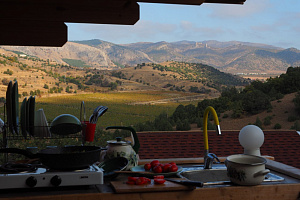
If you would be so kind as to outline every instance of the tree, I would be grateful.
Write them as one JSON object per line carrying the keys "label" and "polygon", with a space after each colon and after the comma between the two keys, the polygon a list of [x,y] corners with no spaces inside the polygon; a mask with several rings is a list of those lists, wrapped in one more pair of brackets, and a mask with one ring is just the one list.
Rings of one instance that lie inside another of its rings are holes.
{"label": "tree", "polygon": [[259,90],[255,90],[255,89],[253,90],[248,92],[244,94],[242,101],[242,105],[245,111],[251,114],[256,114],[271,107],[271,102],[270,104],[269,96]]}

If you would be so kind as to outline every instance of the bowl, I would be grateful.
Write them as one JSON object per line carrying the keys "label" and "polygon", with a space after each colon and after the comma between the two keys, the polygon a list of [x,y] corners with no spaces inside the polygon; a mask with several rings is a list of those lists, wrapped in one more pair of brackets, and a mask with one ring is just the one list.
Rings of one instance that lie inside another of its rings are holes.
{"label": "bowl", "polygon": [[114,172],[116,171],[121,171],[125,170],[129,162],[127,158],[123,157],[116,157],[109,159],[102,162],[98,165],[99,168],[103,170],[103,174],[105,178],[111,178],[109,179],[116,178],[118,175],[119,174]]}
{"label": "bowl", "polygon": [[267,169],[265,169],[265,164],[267,161],[265,158],[257,156],[241,154],[237,154],[239,155],[234,155],[228,156],[226,160],[225,159],[225,164],[227,168],[227,173],[230,179],[230,181],[236,184],[241,185],[258,185],[265,179],[265,175],[269,173],[271,171]]}
{"label": "bowl", "polygon": [[52,121],[52,122],[50,126],[50,132],[54,134],[63,135],[67,135],[77,133],[81,131],[82,130],[82,126],[81,123],[78,118],[70,114],[63,114],[58,116]]}

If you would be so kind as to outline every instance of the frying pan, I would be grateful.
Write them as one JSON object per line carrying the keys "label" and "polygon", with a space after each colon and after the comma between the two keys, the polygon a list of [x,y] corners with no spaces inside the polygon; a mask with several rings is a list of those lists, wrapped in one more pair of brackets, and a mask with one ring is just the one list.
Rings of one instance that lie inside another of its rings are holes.
{"label": "frying pan", "polygon": [[83,169],[93,164],[98,161],[100,157],[100,153],[102,149],[101,147],[93,146],[70,146],[66,147],[49,148],[41,150],[38,153],[34,154],[26,150],[15,148],[8,148],[0,149],[0,153],[15,153],[20,154],[32,159],[35,158],[39,158],[42,164],[52,169],[63,170],[72,170]]}

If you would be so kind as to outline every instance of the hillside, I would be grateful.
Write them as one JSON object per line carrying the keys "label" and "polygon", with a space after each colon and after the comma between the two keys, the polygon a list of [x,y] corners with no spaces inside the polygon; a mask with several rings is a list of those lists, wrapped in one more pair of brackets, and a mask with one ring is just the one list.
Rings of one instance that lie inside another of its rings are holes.
{"label": "hillside", "polygon": [[66,42],[68,43],[61,48],[47,47],[34,47],[2,46],[0,48],[12,51],[17,51],[27,55],[38,57],[42,59],[54,61],[62,65],[70,64],[81,67],[86,66],[99,69],[118,69],[127,66],[133,66],[144,63],[159,63],[167,61],[173,61],[195,63],[200,63],[212,66],[224,72],[233,73],[260,73],[278,75],[285,72],[289,66],[300,66],[300,51],[294,48],[284,49],[270,45],[233,41],[227,42],[209,41],[195,42],[191,41],[167,42],[163,42],[149,43],[143,42],[128,44],[117,44],[95,39],[96,40]]}
{"label": "hillside", "polygon": [[261,113],[254,115],[249,116],[245,115],[241,117],[236,119],[228,118],[223,118],[224,114],[228,114],[230,116],[231,112],[227,112],[221,115],[220,119],[221,129],[226,130],[239,130],[250,123],[254,124],[258,118],[263,122],[266,117],[272,117],[271,122],[271,124],[267,126],[263,125],[264,130],[273,130],[276,123],[280,124],[282,130],[290,130],[292,126],[293,126],[295,122],[289,122],[288,119],[289,116],[298,116],[298,115],[295,110],[295,106],[293,102],[293,100],[295,97],[296,93],[286,94],[282,99],[274,101],[271,102],[272,107],[273,107],[271,111],[265,111]]}
{"label": "hillside", "polygon": [[212,67],[199,64],[192,64],[186,63],[183,68],[182,63],[172,62],[167,62],[159,64],[144,64],[131,67],[127,67],[117,70],[103,70],[93,69],[84,66],[78,67],[74,67],[60,64],[56,62],[35,57],[28,56],[16,51],[13,52],[0,49],[0,79],[2,83],[0,86],[0,96],[5,97],[6,87],[9,81],[17,80],[19,85],[19,93],[23,96],[34,95],[41,96],[58,95],[75,93],[98,92],[106,92],[114,90],[121,91],[144,90],[166,90],[197,93],[204,94],[209,98],[218,96],[220,88],[224,86],[242,86],[247,84],[247,80],[219,71]]}

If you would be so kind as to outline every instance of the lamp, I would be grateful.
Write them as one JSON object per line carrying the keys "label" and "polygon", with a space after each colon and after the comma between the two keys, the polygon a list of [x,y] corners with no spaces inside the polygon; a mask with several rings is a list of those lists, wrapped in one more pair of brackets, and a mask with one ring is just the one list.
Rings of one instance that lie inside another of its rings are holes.
{"label": "lamp", "polygon": [[264,142],[264,134],[262,130],[257,126],[253,125],[247,125],[240,130],[239,136],[239,140],[240,144],[244,147],[244,154],[250,155],[261,156],[260,149],[260,148]]}

